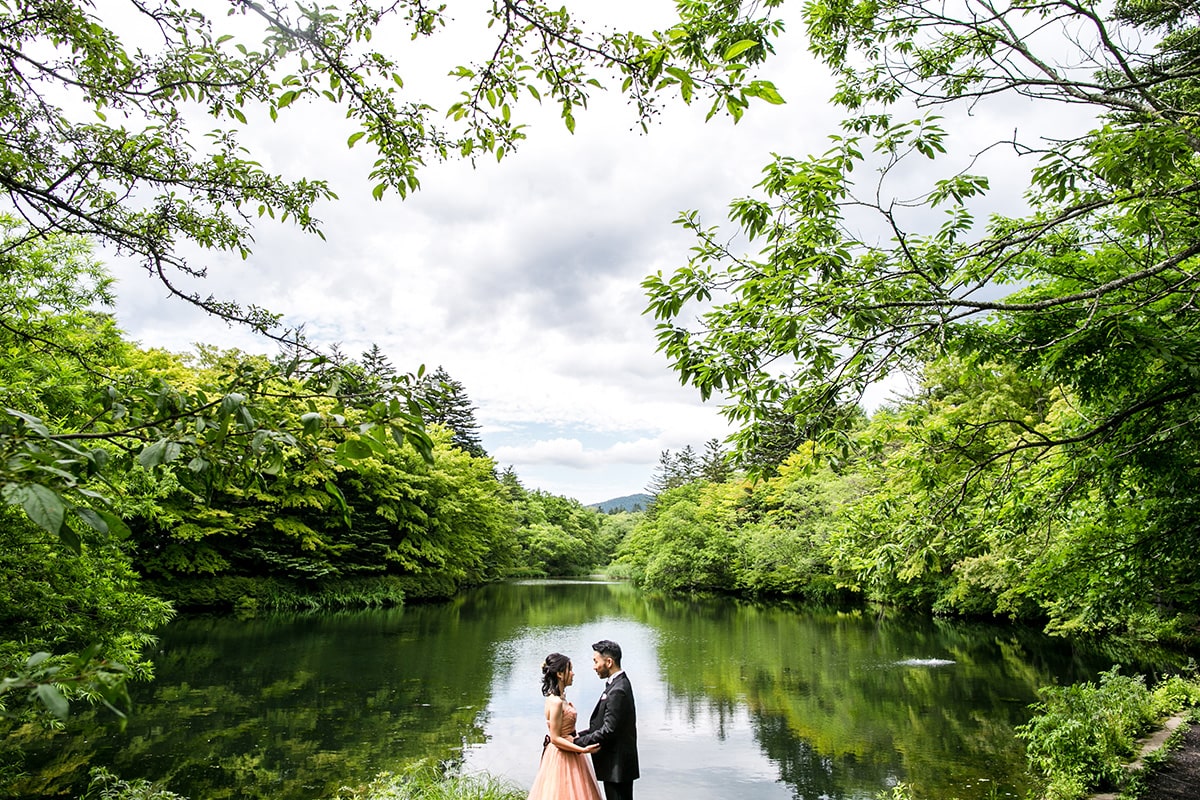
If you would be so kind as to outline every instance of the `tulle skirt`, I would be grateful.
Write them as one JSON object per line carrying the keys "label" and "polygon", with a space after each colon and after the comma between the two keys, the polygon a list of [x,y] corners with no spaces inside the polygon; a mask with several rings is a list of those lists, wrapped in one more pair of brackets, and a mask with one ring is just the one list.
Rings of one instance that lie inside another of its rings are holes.
{"label": "tulle skirt", "polygon": [[589,756],[585,754],[561,750],[552,744],[545,747],[540,766],[527,800],[603,800]]}

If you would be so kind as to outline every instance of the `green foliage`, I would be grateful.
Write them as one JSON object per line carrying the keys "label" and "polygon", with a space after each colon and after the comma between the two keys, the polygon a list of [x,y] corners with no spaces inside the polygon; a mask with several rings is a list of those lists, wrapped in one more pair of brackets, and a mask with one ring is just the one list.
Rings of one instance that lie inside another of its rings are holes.
{"label": "green foliage", "polygon": [[410,765],[398,773],[383,773],[364,786],[344,787],[334,796],[339,800],[521,800],[526,793],[489,775],[461,775],[447,774],[444,768],[424,761]]}
{"label": "green foliage", "polygon": [[0,514],[0,594],[0,626],[6,637],[0,644],[0,656],[22,660],[35,649],[56,652],[98,645],[106,658],[125,664],[134,674],[147,675],[150,666],[141,651],[151,641],[150,632],[171,617],[171,606],[142,592],[138,577],[122,550],[114,544],[94,544],[76,556],[13,514]]}
{"label": "green foliage", "polygon": [[143,780],[125,781],[103,768],[98,767],[91,770],[89,788],[80,800],[187,800],[183,796],[157,787],[150,782]]}
{"label": "green foliage", "polygon": [[415,39],[446,35],[446,7],[405,0],[379,9],[356,3],[316,7],[247,3],[212,17],[204,6],[131,4],[127,14],[98,15],[88,4],[64,2],[46,8],[18,3],[0,10],[0,45],[16,59],[0,72],[9,130],[0,158],[10,201],[36,230],[86,235],[141,260],[172,294],[221,316],[265,331],[277,328],[279,317],[258,306],[237,304],[178,287],[179,276],[203,276],[204,267],[190,263],[184,252],[222,250],[249,257],[255,217],[295,222],[304,232],[320,233],[313,206],[336,197],[325,181],[302,177],[293,180],[264,170],[266,159],[243,146],[241,130],[253,121],[286,121],[293,110],[311,103],[331,103],[351,124],[346,146],[368,145],[378,153],[369,175],[377,199],[392,190],[402,197],[419,188],[419,171],[429,160],[489,154],[501,159],[526,137],[515,111],[524,95],[557,103],[568,128],[574,129],[575,114],[608,79],[630,96],[644,125],[656,112],[658,95],[679,88],[685,102],[702,95],[737,118],[755,97],[770,103],[783,102],[770,83],[753,77],[749,67],[767,52],[780,23],[744,15],[737,4],[689,4],[678,25],[653,34],[586,32],[564,8],[537,3],[501,4],[479,10],[495,40],[480,47],[481,62],[469,65],[419,63],[426,72],[452,74],[464,84],[460,100],[448,104],[412,95],[387,36],[374,36],[392,24]]}
{"label": "green foliage", "polygon": [[878,800],[918,800],[917,796],[911,786],[905,783],[898,783],[889,790],[879,792],[876,796]]}
{"label": "green foliage", "polygon": [[[731,235],[687,211],[678,222],[698,240],[688,265],[643,282],[660,345],[684,383],[728,399],[741,461],[766,473],[806,440],[818,440],[822,457],[838,459],[864,477],[864,498],[830,534],[828,559],[841,580],[874,598],[951,613],[1043,617],[1053,629],[1073,636],[1112,633],[1169,640],[1189,629],[1200,596],[1191,558],[1199,541],[1200,317],[1193,312],[1200,244],[1200,131],[1196,127],[1195,14],[1190,6],[1130,3],[1108,12],[1067,2],[997,9],[973,1],[952,10],[918,2],[879,4],[823,0],[804,7],[811,49],[839,80],[833,100],[844,112],[842,127],[825,152],[803,157],[779,154],[765,168],[754,195],[731,202],[728,219],[753,249],[747,256],[729,251]],[[949,119],[923,111],[933,105],[972,113],[1003,97],[1033,97],[1036,118],[1003,144],[1029,176],[1026,208],[999,207],[990,196],[993,180],[963,167],[996,150],[976,138],[956,144]],[[902,375],[925,381],[920,394],[863,438],[835,420],[880,379]],[[1100,121],[1082,134],[1048,129],[1057,103],[1086,104]]]}
{"label": "green foliage", "polygon": [[665,492],[698,480],[702,477],[702,465],[693,448],[689,445],[676,453],[666,450],[661,452],[656,470],[645,490],[656,499]]}
{"label": "green foliage", "polygon": [[[124,665],[101,657],[101,646],[94,645],[77,654],[60,658],[43,651],[34,653],[0,682],[0,717],[19,719],[34,705],[40,704],[62,723],[70,715],[70,698],[82,697],[92,702],[101,702],[124,723],[126,711],[131,704],[125,681],[129,674]],[[4,696],[10,692],[16,693],[16,711],[6,710],[12,703]]]}
{"label": "green foliage", "polygon": [[514,536],[515,547],[512,574],[528,576],[572,576],[589,574],[608,561],[625,529],[617,523],[608,523],[605,515],[592,508],[585,507],[576,500],[539,491],[528,492],[510,481],[509,490],[516,521]]}
{"label": "green foliage", "polygon": [[475,418],[475,408],[471,403],[461,382],[453,379],[440,365],[433,373],[423,377],[417,389],[417,398],[422,405],[422,416],[426,422],[444,425],[452,431],[454,444],[475,457],[488,457],[479,437],[478,424]]}
{"label": "green foliage", "polygon": [[171,595],[192,604],[210,599],[226,608],[231,601],[252,607],[287,608],[341,604],[338,595],[375,602],[393,602],[416,587],[415,596],[446,596],[461,587],[497,577],[509,559],[511,516],[500,486],[492,476],[492,461],[474,457],[452,445],[448,431],[434,431],[433,461],[429,464],[409,446],[365,436],[342,439],[360,443],[366,454],[342,465],[298,460],[256,486],[217,486],[201,497],[176,479],[177,473],[140,477],[139,493],[156,497],[154,503],[131,508],[135,560]]}
{"label": "green foliage", "polygon": [[732,526],[741,489],[735,485],[707,485],[696,482],[667,490],[656,499],[654,513],[644,515],[618,549],[615,560],[629,566],[635,578],[647,587],[671,591],[724,591],[732,586],[734,555],[734,546]]}
{"label": "green foliage", "polygon": [[148,678],[153,668],[144,651],[153,640],[152,632],[172,616],[172,607],[144,591],[125,554],[114,544],[95,543],[75,555],[11,512],[0,512],[0,630],[4,632],[0,644],[0,710],[21,719],[40,708],[62,720],[73,700],[101,703],[120,714],[129,705],[125,682],[129,677]]}
{"label": "green foliage", "polygon": [[1036,716],[1016,733],[1027,742],[1027,755],[1031,769],[1044,781],[1046,800],[1075,800],[1096,789],[1119,786],[1124,778],[1124,764],[1133,759],[1135,740],[1168,714],[1200,699],[1200,685],[1194,680],[1173,675],[1151,692],[1141,676],[1123,676],[1116,669],[1101,674],[1099,684],[1089,682],[1062,687],[1047,687],[1041,691],[1042,701],[1035,706]]}
{"label": "green foliage", "polygon": [[323,581],[313,584],[280,577],[256,577],[236,575],[220,575],[197,579],[177,579],[150,583],[151,588],[167,598],[178,608],[233,611],[241,615],[251,615],[263,611],[279,611],[288,612],[358,608],[376,608],[402,605],[405,599],[404,579],[398,576],[361,577]]}
{"label": "green foliage", "polygon": [[[299,361],[276,364],[265,358],[201,349],[198,369],[162,353],[141,353],[122,339],[108,317],[70,306],[97,289],[96,301],[104,301],[107,276],[90,258],[90,248],[75,238],[41,238],[8,218],[2,218],[7,265],[0,277],[0,310],[6,314],[0,327],[0,372],[17,387],[4,392],[7,405],[0,414],[0,494],[8,505],[22,508],[28,518],[78,552],[87,536],[124,538],[130,531],[114,502],[122,488],[145,471],[159,475],[203,503],[227,487],[235,493],[253,492],[280,473],[288,461],[330,472],[370,453],[370,444],[407,443],[428,458],[433,446],[409,402],[402,382],[393,384],[394,394],[355,411],[351,430],[333,369],[323,357],[309,358],[304,377],[295,377]],[[328,482],[317,490],[339,500]]]}

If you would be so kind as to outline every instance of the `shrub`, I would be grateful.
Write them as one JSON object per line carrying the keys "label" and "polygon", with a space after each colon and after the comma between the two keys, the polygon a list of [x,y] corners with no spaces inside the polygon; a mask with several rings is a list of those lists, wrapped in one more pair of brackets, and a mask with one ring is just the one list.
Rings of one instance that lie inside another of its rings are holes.
{"label": "shrub", "polygon": [[1124,776],[1124,764],[1133,757],[1135,740],[1165,715],[1200,697],[1200,685],[1186,679],[1166,680],[1152,693],[1141,676],[1123,676],[1115,669],[1101,674],[1099,685],[1089,682],[1063,687],[1048,687],[1041,691],[1042,701],[1034,706],[1036,714],[1030,722],[1018,728],[1018,736],[1026,741],[1029,768],[1045,783],[1045,800],[1075,800],[1091,789],[1116,786]]}
{"label": "shrub", "polygon": [[382,773],[367,785],[356,787],[342,787],[337,794],[338,800],[524,800],[525,793],[489,775],[448,775],[442,768],[427,761],[420,761],[397,773]]}
{"label": "shrub", "polygon": [[145,780],[124,781],[103,768],[95,768],[91,771],[89,787],[82,800],[187,800],[183,796],[164,790]]}

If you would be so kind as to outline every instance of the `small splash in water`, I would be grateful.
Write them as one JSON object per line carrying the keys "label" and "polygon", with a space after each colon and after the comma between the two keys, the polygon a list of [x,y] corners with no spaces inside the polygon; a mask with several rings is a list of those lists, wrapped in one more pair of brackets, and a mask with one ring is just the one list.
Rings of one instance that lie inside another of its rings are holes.
{"label": "small splash in water", "polygon": [[927,667],[937,667],[953,665],[956,661],[933,658],[910,658],[894,662],[898,666]]}

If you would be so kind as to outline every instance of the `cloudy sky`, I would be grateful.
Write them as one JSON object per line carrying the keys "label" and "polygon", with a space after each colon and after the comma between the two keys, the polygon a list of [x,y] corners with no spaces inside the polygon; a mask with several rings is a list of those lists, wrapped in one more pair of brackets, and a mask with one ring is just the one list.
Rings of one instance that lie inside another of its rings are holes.
{"label": "cloudy sky", "polygon": [[[722,220],[729,199],[748,193],[773,151],[797,155],[823,151],[839,117],[826,103],[831,81],[806,57],[797,19],[778,46],[780,56],[766,72],[788,101],[783,107],[757,103],[737,125],[723,116],[704,123],[705,108],[669,103],[648,136],[637,129],[633,111],[615,94],[595,98],[570,136],[551,107],[523,106],[518,112],[531,127],[521,151],[497,162],[433,164],[421,174],[422,189],[404,201],[393,195],[374,202],[366,176],[374,156],[362,147],[349,151],[336,108],[319,105],[282,116],[279,125],[252,124],[244,139],[267,168],[292,177],[307,175],[328,179],[341,200],[318,207],[325,242],[285,225],[262,225],[250,260],[212,255],[204,292],[269,307],[293,325],[303,323],[314,342],[357,354],[377,343],[400,370],[442,366],[464,386],[477,411],[484,445],[501,467],[512,465],[525,485],[591,503],[644,490],[662,450],[702,445],[729,432],[715,403],[702,404],[694,390],[681,386],[657,347],[639,283],[645,275],[685,265],[691,240],[672,222],[681,210],[700,209],[712,224]],[[162,287],[135,269],[118,265],[120,323],[141,344],[186,351],[195,341],[240,347],[251,352],[273,352],[273,346],[168,299]],[[481,19],[464,10],[450,33],[414,49],[407,86],[453,99],[459,89],[442,78],[454,65],[488,55]],[[578,6],[605,10],[615,24],[665,28],[672,3],[595,1]]]}

